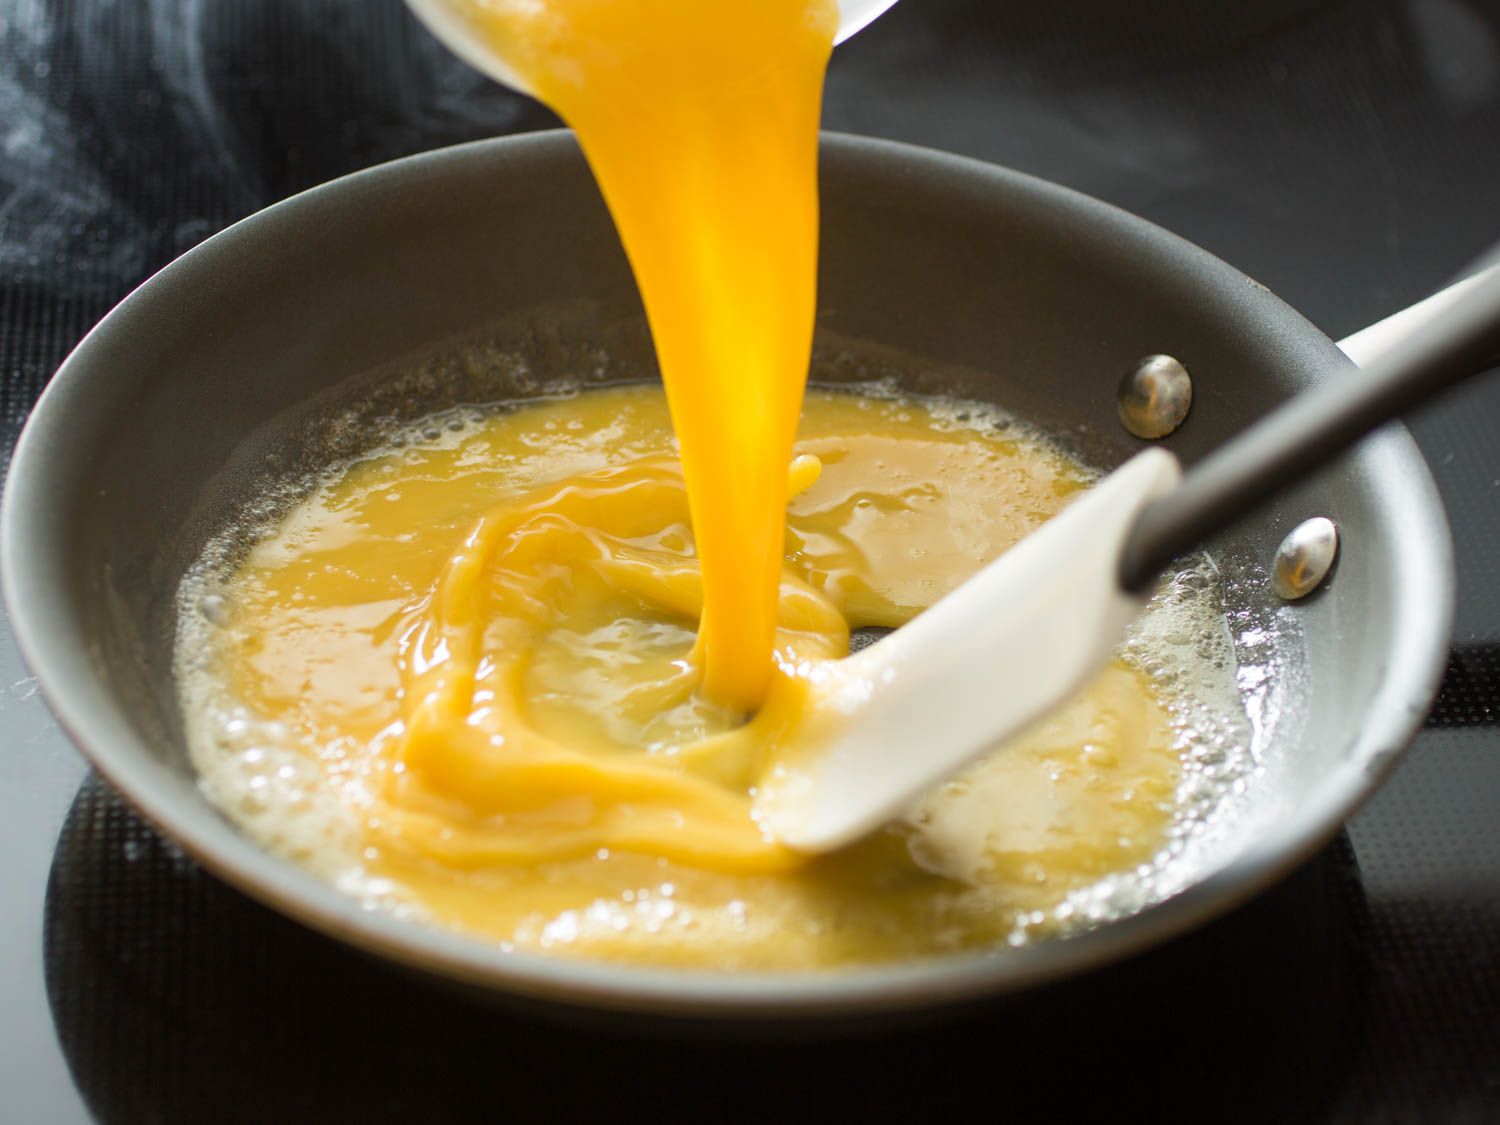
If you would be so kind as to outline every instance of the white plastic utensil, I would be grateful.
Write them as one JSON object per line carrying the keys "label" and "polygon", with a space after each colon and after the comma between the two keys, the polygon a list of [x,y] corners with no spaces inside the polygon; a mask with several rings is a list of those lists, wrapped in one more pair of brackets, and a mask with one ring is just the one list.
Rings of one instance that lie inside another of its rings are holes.
{"label": "white plastic utensil", "polygon": [[810,688],[825,706],[811,709],[814,719],[789,734],[782,763],[763,784],[756,800],[756,817],[768,834],[797,849],[812,852],[836,849],[896,817],[928,791],[1071,697],[1107,662],[1169,561],[1342,452],[1376,426],[1500,360],[1500,267],[1493,267],[1344,342],[1364,370],[1339,375],[1287,402],[1182,475],[1177,459],[1161,448],[1147,448],[1076,502],[900,630],[851,657],[810,670]]}
{"label": "white plastic utensil", "polygon": [[[408,6],[436,37],[459,57],[490,77],[520,92],[532,93],[525,82],[485,40],[475,32],[474,25],[464,14],[465,8],[479,0],[407,0]],[[839,0],[840,24],[835,43],[841,43],[865,27],[894,4],[896,0]]]}
{"label": "white plastic utensil", "polygon": [[1145,503],[1176,488],[1182,475],[1175,456],[1155,447],[1137,455],[1061,513],[902,628],[856,654],[812,671],[818,726],[795,731],[787,766],[761,783],[754,812],[763,829],[796,849],[818,851],[834,848],[898,816],[911,801],[1068,698],[1105,664],[1147,599],[1122,588],[1117,576],[1122,549]]}

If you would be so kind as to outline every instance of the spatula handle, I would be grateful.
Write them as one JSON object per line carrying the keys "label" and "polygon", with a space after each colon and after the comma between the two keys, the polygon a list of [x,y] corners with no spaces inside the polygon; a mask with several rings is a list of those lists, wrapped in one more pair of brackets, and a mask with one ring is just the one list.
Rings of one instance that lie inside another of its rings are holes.
{"label": "spatula handle", "polygon": [[[1342,372],[1285,403],[1192,467],[1177,490],[1145,507],[1122,553],[1118,580],[1127,592],[1144,592],[1171,561],[1338,456],[1370,431],[1450,387],[1500,363],[1500,266],[1493,266],[1429,300],[1434,311],[1391,333],[1357,371]],[[1399,314],[1386,323],[1399,327]]]}

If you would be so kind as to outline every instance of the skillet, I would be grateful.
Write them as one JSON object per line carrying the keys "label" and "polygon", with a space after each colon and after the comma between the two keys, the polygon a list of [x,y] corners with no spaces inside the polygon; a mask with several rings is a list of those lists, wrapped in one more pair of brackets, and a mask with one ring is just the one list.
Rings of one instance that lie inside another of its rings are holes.
{"label": "skillet", "polygon": [[[1162,902],[1074,937],[1016,950],[817,975],[721,975],[574,963],[511,952],[369,912],[296,866],[258,850],[199,794],[185,752],[172,672],[176,587],[207,542],[271,483],[351,453],[382,426],[450,402],[526,397],[567,373],[605,382],[654,377],[639,301],[607,214],[572,138],[561,132],[470,144],[401,160],[318,187],[243,221],[191,251],[135,291],[77,347],[44,393],[16,448],[0,523],[0,567],[18,642],[60,724],[124,796],[210,870],[274,908],[362,949],[485,991],[549,1004],[742,1022],[924,1008],[1032,987],[1142,950],[1228,909],[1306,860],[1375,789],[1426,714],[1446,658],[1453,594],[1450,540],[1437,492],[1409,435],[1395,425],[1239,524],[1210,547],[1225,576],[1228,618],[1250,636],[1275,638],[1269,689],[1254,700],[1259,769],[1225,839],[1186,888]],[[889,142],[827,136],[822,161],[823,235],[817,380],[889,377],[918,392],[942,391],[994,402],[1051,432],[1100,469],[1115,466],[1142,445],[1118,426],[1115,395],[1122,373],[1142,355],[1171,354],[1193,372],[1195,404],[1186,424],[1162,442],[1189,465],[1287,396],[1324,379],[1359,377],[1339,347],[1254,281],[1183,240],[1100,202],[1003,169]],[[1344,542],[1337,571],[1316,596],[1284,607],[1265,589],[1264,570],[1284,533],[1314,514],[1336,520]]]}

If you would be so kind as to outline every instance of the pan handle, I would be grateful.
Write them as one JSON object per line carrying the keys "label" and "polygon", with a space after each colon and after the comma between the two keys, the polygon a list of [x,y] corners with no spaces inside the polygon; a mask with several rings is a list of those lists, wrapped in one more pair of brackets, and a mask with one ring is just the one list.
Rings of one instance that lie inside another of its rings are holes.
{"label": "pan handle", "polygon": [[1500,265],[1494,265],[1348,338],[1340,345],[1364,370],[1333,378],[1289,400],[1199,462],[1188,473],[1178,489],[1146,506],[1123,550],[1119,570],[1120,585],[1128,592],[1143,593],[1174,558],[1231,524],[1279,492],[1329,462],[1375,428],[1500,361]]}

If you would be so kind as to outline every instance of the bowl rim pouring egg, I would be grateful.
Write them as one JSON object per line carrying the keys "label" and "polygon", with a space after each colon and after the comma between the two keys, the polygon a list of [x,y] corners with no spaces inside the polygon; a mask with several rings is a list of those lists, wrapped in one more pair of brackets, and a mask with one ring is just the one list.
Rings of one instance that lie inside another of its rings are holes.
{"label": "bowl rim pouring egg", "polygon": [[[522,93],[535,94],[528,82],[499,54],[477,36],[468,20],[462,15],[455,0],[406,0],[407,6],[435,37],[457,56],[492,79]],[[895,4],[896,0],[838,0],[840,20],[834,43],[839,44],[861,31]]]}

